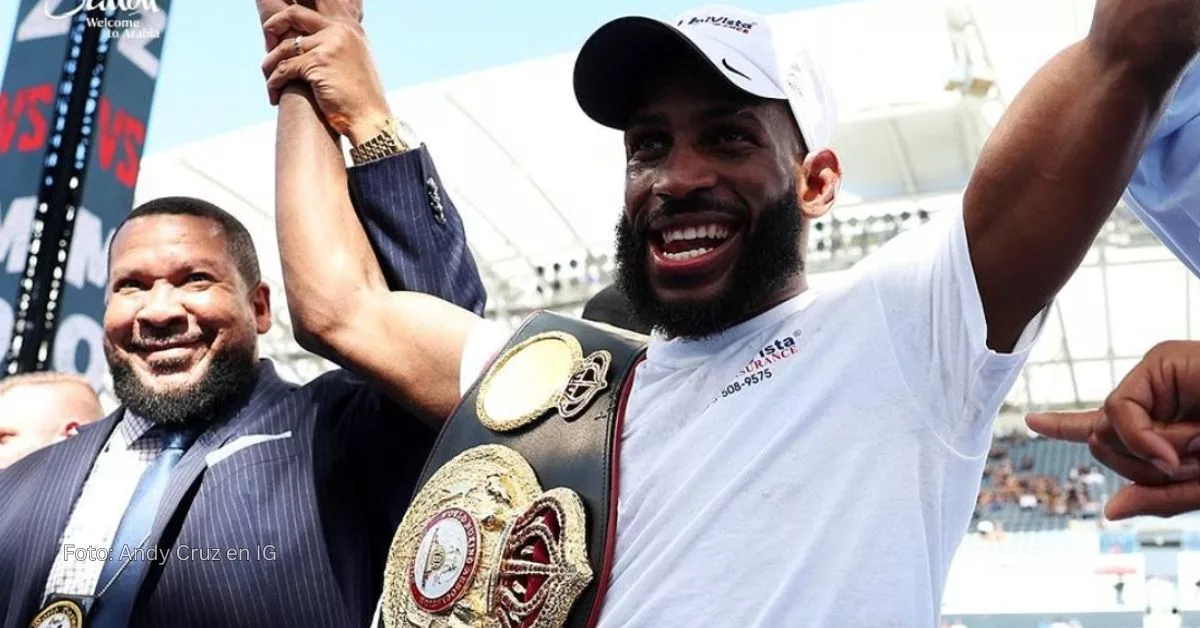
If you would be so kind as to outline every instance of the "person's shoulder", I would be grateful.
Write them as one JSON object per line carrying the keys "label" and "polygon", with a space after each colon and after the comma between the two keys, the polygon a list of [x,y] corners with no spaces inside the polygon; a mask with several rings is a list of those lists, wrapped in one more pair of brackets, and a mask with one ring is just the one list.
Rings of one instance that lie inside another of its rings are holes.
{"label": "person's shoulder", "polygon": [[351,370],[340,368],[336,368],[320,375],[298,389],[293,393],[301,398],[300,403],[305,405],[320,418],[330,418],[339,420],[352,415],[356,416],[364,413],[373,414],[385,409],[393,410],[398,407],[378,384],[366,377]]}
{"label": "person's shoulder", "polygon": [[789,315],[787,324],[792,324],[804,320],[820,319],[827,324],[838,325],[849,324],[862,313],[863,299],[873,297],[874,289],[864,268],[859,265],[846,269],[824,273],[819,276],[809,278],[810,287],[807,295],[801,295],[801,299],[806,298],[810,301],[802,307],[798,307]]}
{"label": "person's shoulder", "polygon": [[890,263],[912,261],[925,257],[932,251],[952,240],[950,236],[964,229],[962,214],[961,210],[947,210],[933,214],[920,223],[915,221],[901,227],[890,237],[858,262],[857,266],[868,265],[874,263]]}
{"label": "person's shoulder", "polygon": [[298,387],[294,392],[309,397],[328,399],[343,395],[351,395],[359,392],[365,387],[369,386],[368,380],[354,372],[343,368],[335,368],[321,374],[305,384]]}
{"label": "person's shoulder", "polygon": [[951,277],[960,265],[956,260],[963,259],[969,264],[963,224],[958,212],[946,211],[934,215],[925,223],[910,227],[891,237],[840,274],[844,275],[842,283],[849,293],[859,287],[891,294],[898,290],[902,293],[926,291],[935,277],[942,275]]}
{"label": "person's shoulder", "polygon": [[50,457],[54,452],[56,448],[68,446],[68,440],[35,450],[6,468],[0,471],[0,495],[8,494],[20,486],[36,479],[44,477],[43,473],[49,462]]}
{"label": "person's shoulder", "polygon": [[287,403],[297,420],[310,421],[312,426],[319,431],[356,423],[360,417],[378,415],[390,403],[385,394],[365,378],[347,369],[335,368],[319,375],[291,392]]}

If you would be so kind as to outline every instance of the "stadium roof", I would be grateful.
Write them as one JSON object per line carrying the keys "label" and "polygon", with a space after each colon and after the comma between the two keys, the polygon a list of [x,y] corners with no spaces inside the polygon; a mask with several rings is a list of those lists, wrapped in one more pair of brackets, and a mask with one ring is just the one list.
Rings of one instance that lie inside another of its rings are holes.
{"label": "stadium roof", "polygon": [[[1087,31],[1094,3],[1087,0],[977,0],[963,3],[922,0],[869,0],[771,16],[778,33],[810,42],[827,66],[839,98],[842,123],[833,141],[847,171],[842,202],[815,234],[810,270],[830,276],[897,232],[920,223],[925,215],[959,208],[962,192],[983,143],[1007,102],[1044,61]],[[619,134],[590,122],[577,108],[570,88],[573,52],[398,90],[388,95],[395,112],[409,122],[430,147],[449,193],[463,214],[470,245],[489,289],[489,317],[512,322],[538,308],[577,312],[588,297],[610,281],[612,231],[622,200],[624,155]],[[1055,307],[1025,375],[1009,399],[1018,406],[1080,405],[1100,400],[1155,339],[1192,337],[1191,296],[1198,285],[1124,213]],[[276,291],[277,327],[265,340],[265,351],[294,379],[304,381],[330,366],[296,347],[287,324],[273,224],[273,124],[262,124],[148,156],[143,163],[136,200],[175,194],[197,195],[227,207],[247,223],[260,248],[264,273]]]}

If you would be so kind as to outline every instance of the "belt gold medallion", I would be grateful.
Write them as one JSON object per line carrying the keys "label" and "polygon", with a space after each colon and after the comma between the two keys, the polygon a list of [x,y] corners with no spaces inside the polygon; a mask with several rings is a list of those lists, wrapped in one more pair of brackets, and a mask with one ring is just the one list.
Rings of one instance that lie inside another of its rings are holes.
{"label": "belt gold medallion", "polygon": [[384,625],[390,628],[409,627],[435,628],[448,627],[551,628],[563,625],[574,601],[594,576],[586,556],[585,513],[581,499],[572,491],[560,488],[543,491],[527,461],[512,449],[497,445],[484,445],[464,451],[437,471],[416,497],[394,537],[386,570],[383,609]]}

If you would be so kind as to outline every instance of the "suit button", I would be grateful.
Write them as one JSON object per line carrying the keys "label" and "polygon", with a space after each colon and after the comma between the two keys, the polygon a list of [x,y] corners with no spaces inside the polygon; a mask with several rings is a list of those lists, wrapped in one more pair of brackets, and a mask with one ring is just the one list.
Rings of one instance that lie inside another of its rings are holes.
{"label": "suit button", "polygon": [[438,184],[433,177],[429,177],[425,183],[428,204],[432,210],[434,218],[439,224],[444,225],[446,224],[445,210],[443,204]]}

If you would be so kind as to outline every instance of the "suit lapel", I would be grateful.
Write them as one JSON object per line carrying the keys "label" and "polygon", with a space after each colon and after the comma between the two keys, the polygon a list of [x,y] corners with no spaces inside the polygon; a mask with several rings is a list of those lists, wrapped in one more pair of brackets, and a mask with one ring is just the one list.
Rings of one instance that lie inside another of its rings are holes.
{"label": "suit lapel", "polygon": [[227,442],[249,421],[260,415],[272,406],[276,400],[290,389],[290,385],[278,377],[271,363],[265,360],[260,363],[254,386],[245,404],[240,408],[233,410],[233,415],[215,427],[212,433],[203,435],[186,453],[172,474],[147,542],[148,547],[158,547],[165,528],[175,518],[183,500],[207,468],[207,455]]}
{"label": "suit lapel", "polygon": [[25,558],[18,562],[26,566],[17,577],[15,589],[24,593],[19,595],[30,617],[39,605],[50,569],[59,550],[59,545],[70,515],[98,455],[112,433],[123,411],[119,409],[103,420],[81,428],[77,435],[46,450],[46,457],[40,466],[40,477],[34,483],[45,488],[44,497],[32,509],[25,532]]}
{"label": "suit lapel", "polygon": [[[34,481],[45,488],[46,497],[33,507],[25,531],[25,554],[16,563],[25,567],[17,577],[11,600],[21,600],[25,611],[21,616],[33,617],[39,607],[48,574],[73,507],[100,451],[111,435],[124,411],[123,407],[103,420],[82,428],[77,436],[47,450],[47,459],[41,464],[40,477]],[[147,547],[157,546],[165,528],[175,516],[184,498],[206,469],[206,455],[237,435],[237,430],[256,416],[264,412],[291,389],[291,385],[278,377],[271,363],[263,359],[258,367],[254,386],[246,402],[227,420],[221,422],[189,449],[173,473],[147,542]]]}

